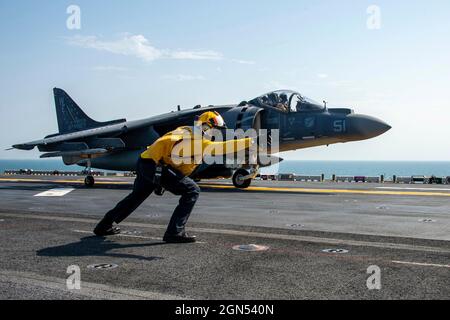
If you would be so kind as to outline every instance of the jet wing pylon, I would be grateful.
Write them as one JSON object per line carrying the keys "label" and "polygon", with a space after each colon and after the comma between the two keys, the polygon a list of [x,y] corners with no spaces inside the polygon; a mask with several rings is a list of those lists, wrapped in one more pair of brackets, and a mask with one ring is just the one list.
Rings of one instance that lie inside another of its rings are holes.
{"label": "jet wing pylon", "polygon": [[70,151],[56,152],[46,153],[40,156],[40,158],[44,158],[63,157],[81,157],[86,156],[86,157],[98,155],[103,155],[112,151],[106,149],[100,148],[96,148],[98,149],[91,149],[76,151]]}

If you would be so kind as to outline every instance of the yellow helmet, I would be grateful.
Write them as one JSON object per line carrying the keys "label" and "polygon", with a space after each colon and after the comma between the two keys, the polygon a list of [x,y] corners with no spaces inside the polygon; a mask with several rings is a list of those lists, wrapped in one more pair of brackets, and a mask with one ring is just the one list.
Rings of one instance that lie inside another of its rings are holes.
{"label": "yellow helmet", "polygon": [[197,120],[201,126],[206,125],[210,128],[215,128],[222,129],[226,128],[226,125],[223,118],[222,117],[218,112],[214,111],[208,111],[210,112],[206,112],[199,116]]}

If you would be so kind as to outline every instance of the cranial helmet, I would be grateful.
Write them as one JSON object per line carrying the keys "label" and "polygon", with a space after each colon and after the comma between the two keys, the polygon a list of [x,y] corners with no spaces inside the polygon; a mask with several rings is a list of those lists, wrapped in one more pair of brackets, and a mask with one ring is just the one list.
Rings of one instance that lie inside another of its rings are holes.
{"label": "cranial helmet", "polygon": [[205,129],[214,129],[212,128],[221,129],[226,129],[226,125],[223,118],[222,117],[218,112],[214,111],[208,111],[210,112],[206,112],[199,116],[197,120],[199,124],[200,125]]}

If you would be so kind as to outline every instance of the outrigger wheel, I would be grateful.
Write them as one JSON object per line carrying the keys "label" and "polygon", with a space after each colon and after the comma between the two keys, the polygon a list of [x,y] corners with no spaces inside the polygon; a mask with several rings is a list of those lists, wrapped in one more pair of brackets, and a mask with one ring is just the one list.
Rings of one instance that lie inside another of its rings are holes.
{"label": "outrigger wheel", "polygon": [[252,179],[251,178],[247,179],[243,179],[246,177],[250,175],[250,174],[247,170],[243,169],[238,169],[234,174],[232,178],[233,185],[237,188],[241,189],[245,189],[249,187],[252,181]]}
{"label": "outrigger wheel", "polygon": [[93,187],[95,183],[95,180],[92,174],[91,168],[92,164],[91,162],[91,158],[89,157],[87,160],[85,173],[87,174],[84,181],[86,187]]}
{"label": "outrigger wheel", "polygon": [[93,176],[92,175],[88,175],[88,177],[87,175],[84,181],[86,187],[93,187],[95,183],[95,180]]}

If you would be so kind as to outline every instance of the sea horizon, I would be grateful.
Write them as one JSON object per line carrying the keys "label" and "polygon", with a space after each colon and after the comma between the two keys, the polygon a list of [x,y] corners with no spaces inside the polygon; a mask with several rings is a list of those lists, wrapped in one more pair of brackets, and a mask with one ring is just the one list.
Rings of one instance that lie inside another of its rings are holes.
{"label": "sea horizon", "polygon": [[[413,176],[417,175],[432,176],[432,175],[445,177],[450,176],[450,161],[436,160],[437,161],[399,160],[294,160],[285,160],[281,164],[266,168],[261,169],[261,174],[270,174],[285,173],[303,175],[319,175],[323,174],[328,178],[334,174],[338,175],[359,176],[378,176],[383,175],[387,178],[394,175],[399,176]],[[37,171],[51,171],[55,170],[64,171],[82,171],[83,167],[75,165],[67,166],[60,159],[0,159],[0,174],[7,170],[12,170],[29,169]],[[99,169],[99,171],[108,171],[104,170]]]}

